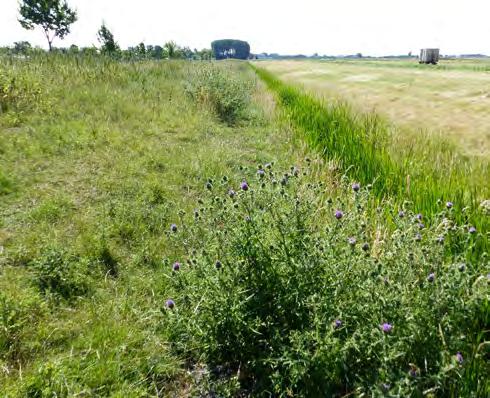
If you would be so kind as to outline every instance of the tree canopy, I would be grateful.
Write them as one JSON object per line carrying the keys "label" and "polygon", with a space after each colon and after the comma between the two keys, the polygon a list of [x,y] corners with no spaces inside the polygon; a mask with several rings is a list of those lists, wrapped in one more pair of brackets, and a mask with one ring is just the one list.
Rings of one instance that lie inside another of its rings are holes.
{"label": "tree canopy", "polygon": [[70,25],[77,20],[77,16],[76,11],[70,8],[65,0],[21,0],[19,11],[20,15],[19,21],[23,28],[30,30],[37,26],[41,27],[49,45],[49,50],[52,51],[52,43],[55,37],[62,39],[70,32]]}
{"label": "tree canopy", "polygon": [[230,39],[226,39],[222,40],[217,40],[212,42],[211,45],[214,55],[217,60],[222,59],[232,58],[239,59],[248,59],[250,55],[250,45],[245,41]]}
{"label": "tree canopy", "polygon": [[109,54],[113,54],[119,50],[119,46],[115,41],[114,36],[104,23],[103,23],[97,34],[98,40],[102,44],[101,51],[103,53]]}

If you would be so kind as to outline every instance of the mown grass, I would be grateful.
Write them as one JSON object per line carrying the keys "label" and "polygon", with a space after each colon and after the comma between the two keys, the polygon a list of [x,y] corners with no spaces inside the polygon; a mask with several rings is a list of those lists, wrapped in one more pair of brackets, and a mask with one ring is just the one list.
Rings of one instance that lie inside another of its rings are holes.
{"label": "mown grass", "polygon": [[[429,217],[437,213],[441,202],[456,201],[462,210],[466,205],[471,207],[473,214],[467,212],[461,221],[476,225],[481,231],[488,231],[488,220],[479,209],[480,203],[490,195],[487,182],[490,175],[488,162],[471,161],[453,151],[447,143],[435,140],[435,144],[427,141],[424,146],[394,145],[401,140],[395,141],[390,134],[387,125],[380,121],[375,113],[359,114],[353,111],[348,104],[336,102],[326,103],[306,93],[297,87],[283,83],[271,73],[261,68],[255,68],[257,73],[277,96],[287,119],[301,134],[310,147],[325,157],[336,160],[343,171],[351,178],[364,184],[371,184],[373,192],[381,199],[388,196],[396,199],[401,207],[406,200],[412,203],[415,209]],[[478,248],[476,255],[480,255],[488,249],[486,242],[482,247]]]}
{"label": "mown grass", "polygon": [[[1,59],[0,70],[10,88],[0,119],[0,188],[0,390],[6,397],[83,396],[275,396],[370,395],[418,396],[426,391],[436,396],[482,396],[488,388],[486,354],[488,315],[488,259],[473,256],[486,240],[484,229],[469,233],[461,202],[448,209],[441,203],[437,204],[439,222],[421,229],[414,205],[396,198],[379,200],[377,185],[362,184],[358,193],[348,187],[354,177],[336,161],[304,160],[303,142],[275,114],[274,101],[245,63],[119,62],[101,57],[70,57],[50,55],[27,59]],[[348,158],[356,162],[371,158],[383,165],[385,153]],[[338,137],[346,156],[348,140],[365,145],[354,136]],[[392,333],[383,332],[379,324],[391,322]],[[380,142],[370,141],[368,147],[382,148]],[[31,80],[38,89],[30,96]],[[18,75],[28,84],[16,85]],[[335,218],[336,209],[344,212],[340,219]]]}

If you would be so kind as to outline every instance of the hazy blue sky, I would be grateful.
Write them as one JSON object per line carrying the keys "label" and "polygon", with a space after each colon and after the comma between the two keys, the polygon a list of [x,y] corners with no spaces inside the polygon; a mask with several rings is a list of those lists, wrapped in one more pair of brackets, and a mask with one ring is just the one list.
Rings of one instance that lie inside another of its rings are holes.
{"label": "hazy blue sky", "polygon": [[[55,41],[55,46],[67,46],[74,44],[84,46],[97,45],[96,33],[103,19],[113,32],[120,45],[126,47],[143,41],[147,44],[162,44],[170,39],[193,48],[209,47],[212,40],[222,38],[238,38],[250,42],[253,52],[278,52],[286,54],[302,53],[339,54],[361,53],[374,55],[393,54],[404,54],[422,47],[440,47],[443,54],[467,53],[485,53],[490,55],[490,0],[268,0],[140,0],[136,1],[114,0],[67,0],[79,12],[79,21],[73,25],[71,34],[63,41]],[[18,0],[0,0],[0,45],[7,45],[20,40],[26,40],[38,45],[47,46],[40,30],[24,31],[17,22]]]}

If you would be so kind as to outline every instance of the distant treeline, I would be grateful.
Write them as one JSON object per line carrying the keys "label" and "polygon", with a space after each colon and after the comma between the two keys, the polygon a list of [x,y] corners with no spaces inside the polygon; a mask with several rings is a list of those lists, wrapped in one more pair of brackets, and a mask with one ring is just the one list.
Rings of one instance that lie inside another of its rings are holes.
{"label": "distant treeline", "polygon": [[[139,59],[182,59],[209,60],[215,58],[211,49],[204,49],[198,50],[180,46],[171,40],[163,45],[147,45],[143,43],[128,47],[127,49],[121,49],[117,47],[109,52],[105,47],[98,48],[94,46],[86,47],[81,47],[74,45],[67,47],[52,48],[51,52],[63,54],[97,55],[102,54],[108,55],[112,57],[124,60]],[[46,53],[47,51],[39,47],[34,47],[27,41],[15,42],[13,46],[0,47],[0,55],[5,55],[28,56],[38,54]]]}

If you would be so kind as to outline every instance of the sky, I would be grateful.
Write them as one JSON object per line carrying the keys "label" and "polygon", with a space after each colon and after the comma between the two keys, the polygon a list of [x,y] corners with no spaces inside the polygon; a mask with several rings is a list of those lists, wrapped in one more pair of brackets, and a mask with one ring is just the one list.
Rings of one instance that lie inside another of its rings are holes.
{"label": "sky", "polygon": [[[96,34],[103,20],[114,35],[121,47],[125,48],[139,43],[163,45],[166,41],[173,40],[180,45],[198,49],[209,48],[212,40],[226,38],[242,39],[250,42],[252,53],[262,53],[340,55],[360,53],[373,56],[418,53],[420,48],[431,47],[440,48],[442,54],[480,53],[490,55],[490,0],[240,0],[68,0],[69,5],[78,11],[78,21],[72,26],[71,33],[63,41],[55,40],[54,46],[98,46]],[[0,46],[24,40],[46,48],[47,44],[40,30],[25,31],[17,21],[19,0],[0,0]]]}

